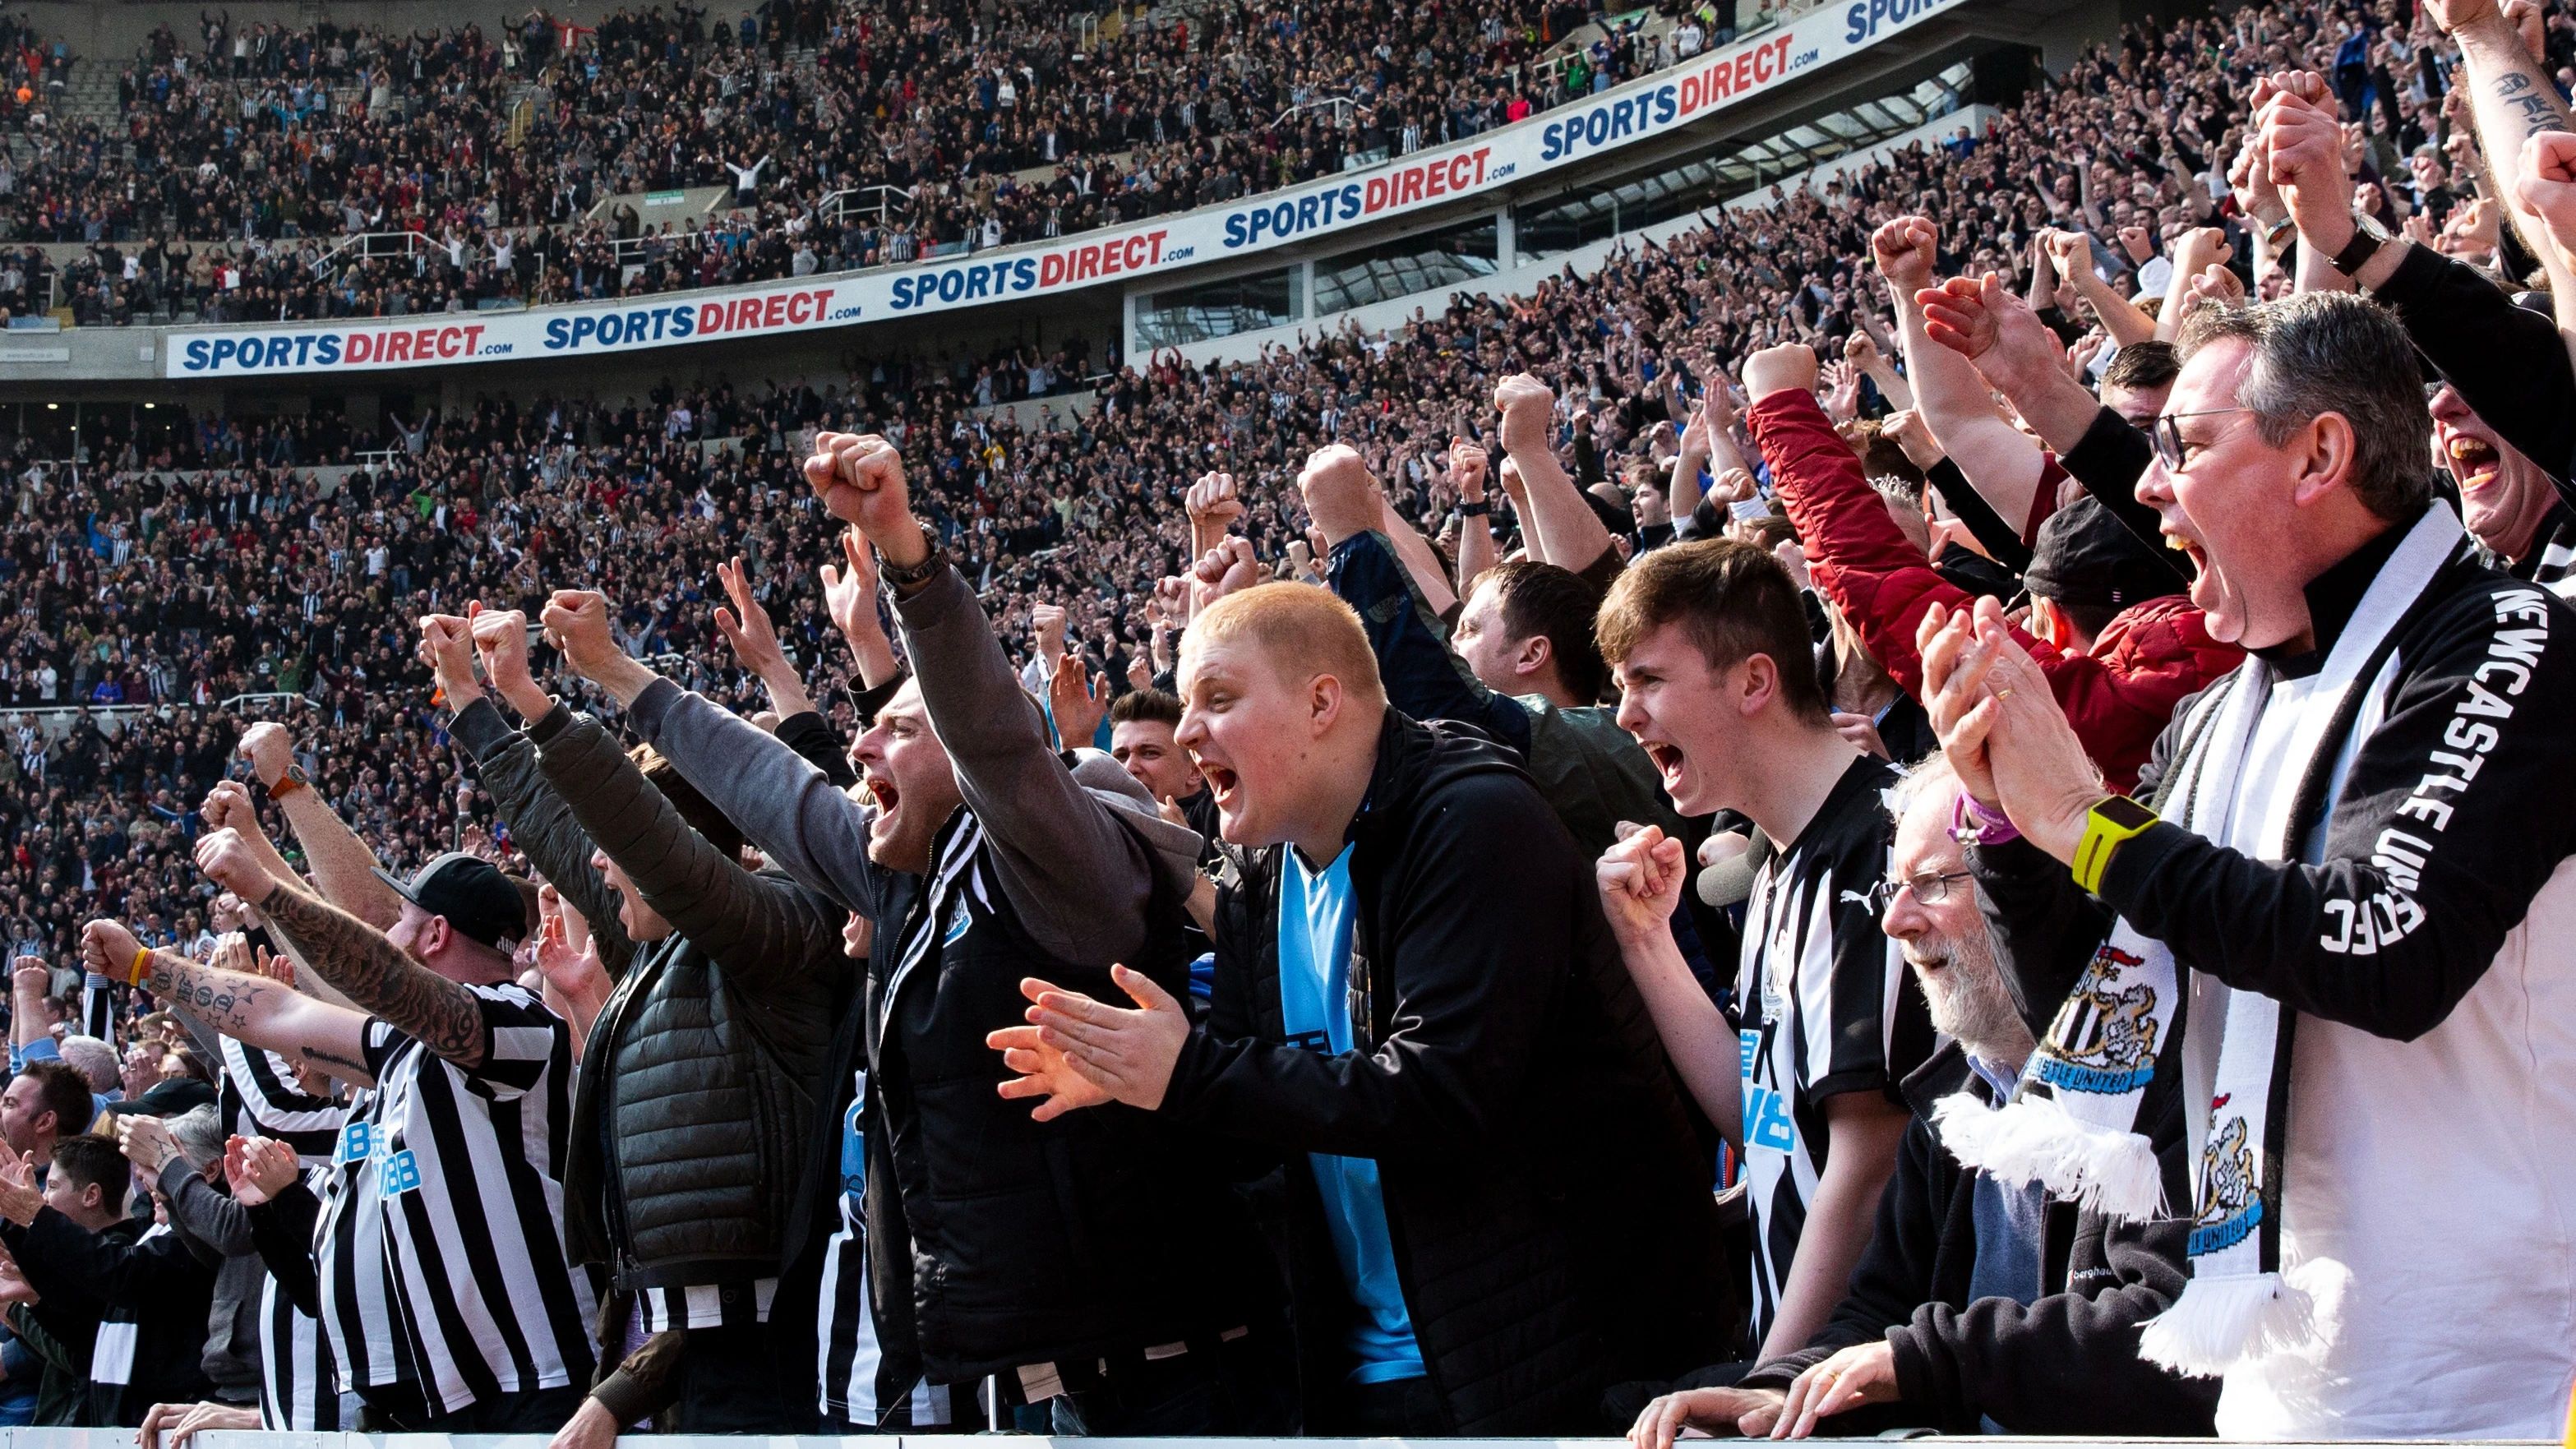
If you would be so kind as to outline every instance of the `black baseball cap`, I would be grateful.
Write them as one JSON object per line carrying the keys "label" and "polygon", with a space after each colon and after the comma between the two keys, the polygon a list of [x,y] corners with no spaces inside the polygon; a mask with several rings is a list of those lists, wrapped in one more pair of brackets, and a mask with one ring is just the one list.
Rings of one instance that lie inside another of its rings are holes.
{"label": "black baseball cap", "polygon": [[2087,496],[2057,510],[2043,523],[2034,542],[2032,560],[2023,573],[2027,590],[2055,602],[2125,609],[2152,599],[2185,591],[2189,582],[2159,550],[2152,549],[2097,500]]}
{"label": "black baseball cap", "polygon": [[481,943],[507,953],[528,932],[524,897],[507,876],[483,858],[464,852],[449,852],[427,862],[407,883],[380,868],[373,873],[425,913],[444,917],[457,931]]}

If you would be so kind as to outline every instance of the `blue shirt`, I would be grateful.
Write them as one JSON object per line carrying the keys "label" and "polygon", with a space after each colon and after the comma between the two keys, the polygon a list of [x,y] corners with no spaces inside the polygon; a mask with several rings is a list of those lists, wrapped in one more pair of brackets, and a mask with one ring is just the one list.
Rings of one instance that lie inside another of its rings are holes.
{"label": "blue shirt", "polygon": [[[1359,1359],[1353,1382],[1376,1383],[1423,1376],[1426,1372],[1401,1289],[1375,1160],[1310,1153],[1310,1162],[1344,1282],[1360,1314],[1345,1344]],[[1286,851],[1280,884],[1279,961],[1283,1020],[1289,1042],[1324,1054],[1342,1054],[1354,1049],[1348,1000],[1355,903],[1349,872],[1351,850],[1347,846],[1320,875],[1308,870],[1293,848]]]}

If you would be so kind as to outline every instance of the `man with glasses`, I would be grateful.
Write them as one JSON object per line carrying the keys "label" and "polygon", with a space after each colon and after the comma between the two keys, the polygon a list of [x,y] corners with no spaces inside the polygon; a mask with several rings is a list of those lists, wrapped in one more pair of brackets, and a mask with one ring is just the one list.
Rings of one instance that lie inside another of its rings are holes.
{"label": "man with glasses", "polygon": [[[1649,1403],[1629,1431],[1635,1449],[1669,1449],[1679,1430],[1852,1436],[1899,1424],[1956,1433],[2208,1435],[2215,1388],[2141,1363],[2138,1328],[2181,1290],[2183,1223],[2126,1228],[2050,1200],[2036,1183],[2013,1186],[1964,1164],[1943,1145],[1935,1109],[1984,1114],[2011,1097],[2042,1023],[2025,1020],[2004,977],[1961,837],[1975,834],[1948,763],[1937,754],[1914,769],[1892,792],[1898,823],[1888,876],[1870,890],[1886,935],[1898,942],[1946,1044],[1900,1085],[1911,1114],[1869,1243],[1831,1320],[1800,1349],[1765,1361],[1731,1386],[1682,1387]],[[2158,1119],[2166,1167],[2180,1201],[2183,1160],[2179,1099],[2170,1095]],[[2080,962],[2092,945],[2071,940],[2054,944]]]}
{"label": "man with glasses", "polygon": [[[2222,1438],[2534,1438],[2561,1425],[2571,1380],[2564,1325],[2576,1312],[2576,1235],[2560,1205],[2576,1197],[2576,1158],[2553,1147],[2576,1134],[2576,870],[2576,772],[2567,768],[2576,708],[2576,616],[2542,588],[2483,567],[2453,511],[2430,492],[2427,412],[2414,345],[2387,310],[2346,293],[2312,292],[2247,309],[2202,309],[2183,325],[2181,371],[2140,496],[2198,568],[2192,597],[2251,658],[2175,720],[2140,783],[2148,804],[2105,792],[1991,607],[1924,629],[1927,705],[1980,819],[2005,818],[1976,865],[2054,884],[2027,912],[2106,907],[2120,958],[2078,990],[2157,1002],[2141,1019],[2181,1086],[2195,1166],[2190,1286],[2141,1338],[2147,1357],[2224,1383],[2214,1423]],[[2111,1116],[2111,1093],[2070,1076],[2056,1107],[2087,1134],[2151,1136],[2144,1100]]]}

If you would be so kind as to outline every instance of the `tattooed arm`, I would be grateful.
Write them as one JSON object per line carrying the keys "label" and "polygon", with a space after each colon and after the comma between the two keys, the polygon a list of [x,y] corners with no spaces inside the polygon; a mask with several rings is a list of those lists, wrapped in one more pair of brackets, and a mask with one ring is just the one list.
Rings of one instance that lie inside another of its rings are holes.
{"label": "tattooed arm", "polygon": [[299,884],[279,879],[262,867],[233,830],[214,830],[199,840],[194,850],[200,870],[258,912],[269,928],[315,976],[342,992],[359,1010],[379,1017],[457,1066],[472,1072],[483,1065],[489,1044],[480,1001],[469,989],[418,964],[374,927],[346,911],[308,894]]}
{"label": "tattooed arm", "polygon": [[[375,1085],[364,1061],[364,1014],[314,999],[269,978],[207,966],[172,951],[153,951],[146,965],[144,981],[157,999],[211,1030],[365,1088]],[[126,980],[142,947],[122,924],[104,919],[89,921],[82,933],[83,954],[89,971]]]}
{"label": "tattooed arm", "polygon": [[379,931],[353,915],[283,882],[275,882],[269,894],[256,903],[272,930],[295,947],[316,972],[363,1008],[456,1065],[470,1071],[481,1067],[489,1044],[480,1003],[470,990],[416,962]]}

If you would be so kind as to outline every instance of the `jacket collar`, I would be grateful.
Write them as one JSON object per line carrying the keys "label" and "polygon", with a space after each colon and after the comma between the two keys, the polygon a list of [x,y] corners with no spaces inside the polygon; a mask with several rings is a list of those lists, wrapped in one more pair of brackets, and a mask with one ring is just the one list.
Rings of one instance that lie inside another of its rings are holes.
{"label": "jacket collar", "polygon": [[2371,585],[2412,530],[2415,518],[2387,525],[2379,534],[2311,580],[2303,589],[2311,618],[2313,641],[2308,649],[2291,654],[2285,644],[2249,651],[2268,661],[2283,678],[2301,678],[2319,671]]}
{"label": "jacket collar", "polygon": [[1977,1095],[1980,1101],[1989,1100],[1987,1085],[1970,1066],[1964,1050],[1955,1039],[1949,1039],[1899,1083],[1899,1091],[1914,1116],[1927,1122],[1932,1119],[1934,1103],[1964,1089]]}

